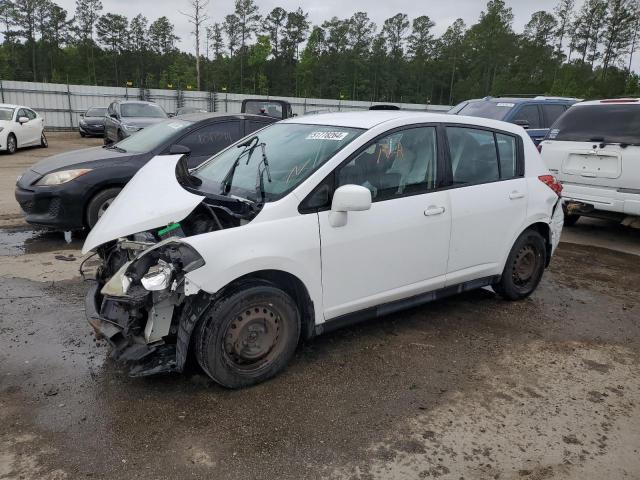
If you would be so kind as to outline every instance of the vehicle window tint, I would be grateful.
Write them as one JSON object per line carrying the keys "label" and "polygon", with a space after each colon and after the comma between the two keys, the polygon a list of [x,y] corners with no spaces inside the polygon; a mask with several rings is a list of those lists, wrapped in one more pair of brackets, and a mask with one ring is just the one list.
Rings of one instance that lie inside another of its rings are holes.
{"label": "vehicle window tint", "polygon": [[516,138],[512,136],[503,134],[496,133],[496,139],[498,148],[500,165],[500,175],[502,179],[508,179],[516,176],[517,168],[516,169],[517,155]]}
{"label": "vehicle window tint", "polygon": [[514,108],[515,104],[510,102],[475,101],[465,103],[462,107],[458,106],[453,108],[458,110],[450,113],[455,113],[462,115],[486,118],[501,120]]}
{"label": "vehicle window tint", "polygon": [[283,119],[282,105],[280,103],[265,101],[248,101],[245,105],[245,113],[252,114],[261,115],[265,115],[274,118]]}
{"label": "vehicle window tint", "polygon": [[240,121],[213,123],[188,134],[177,142],[189,148],[194,156],[212,155],[221,150],[240,138]]}
{"label": "vehicle window tint", "polygon": [[447,135],[450,153],[453,178],[454,184],[473,184],[494,181],[499,179],[498,161],[493,132],[463,127],[447,127]]}
{"label": "vehicle window tint", "polygon": [[633,144],[640,143],[640,103],[638,104],[624,104],[572,106],[558,120],[554,125],[548,136],[549,140],[576,141],[580,142],[595,141],[601,141],[613,143]]}
{"label": "vehicle window tint", "polygon": [[338,186],[353,184],[365,186],[372,192],[372,201],[380,201],[404,195],[424,192],[435,187],[436,183],[437,149],[436,132],[434,127],[421,127],[396,132],[377,140],[361,153],[347,164],[341,167],[337,175]]}
{"label": "vehicle window tint", "polygon": [[26,115],[30,120],[32,120],[36,118],[37,116],[35,112],[29,109],[25,109]]}
{"label": "vehicle window tint", "polygon": [[270,124],[271,123],[249,120],[247,120],[245,128],[246,130],[245,134],[248,135],[253,132],[263,128]]}
{"label": "vehicle window tint", "polygon": [[511,121],[511,123],[515,123],[517,121],[528,121],[530,129],[536,129],[541,128],[541,124],[537,105],[524,105],[517,111]]}
{"label": "vehicle window tint", "polygon": [[549,104],[545,105],[542,105],[545,123],[544,128],[548,128],[566,111],[565,105],[557,104]]}

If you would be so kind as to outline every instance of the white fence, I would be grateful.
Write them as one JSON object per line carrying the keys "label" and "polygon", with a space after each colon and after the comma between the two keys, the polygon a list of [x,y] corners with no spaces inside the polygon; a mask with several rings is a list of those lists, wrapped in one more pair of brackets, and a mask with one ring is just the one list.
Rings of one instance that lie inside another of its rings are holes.
{"label": "white fence", "polygon": [[[240,113],[242,100],[249,98],[265,98],[258,95],[247,95],[219,92],[194,91],[107,87],[27,82],[0,80],[0,103],[17,104],[29,106],[45,117],[45,124],[48,129],[71,129],[77,127],[80,114],[93,106],[106,106],[115,99],[144,99],[158,103],[168,112],[175,112],[178,107],[191,106],[209,111]],[[270,96],[269,98],[285,100],[291,103],[294,113],[301,115],[314,112],[366,110],[374,103],[389,103],[387,102],[374,102]],[[403,109],[427,111],[446,111],[450,106],[417,104],[393,103]]]}

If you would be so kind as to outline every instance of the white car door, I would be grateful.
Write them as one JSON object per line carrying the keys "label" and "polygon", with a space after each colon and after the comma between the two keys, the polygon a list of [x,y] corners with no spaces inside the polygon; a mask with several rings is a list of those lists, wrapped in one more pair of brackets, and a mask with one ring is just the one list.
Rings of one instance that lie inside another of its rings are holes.
{"label": "white car door", "polygon": [[30,138],[28,122],[22,123],[19,122],[19,119],[23,117],[27,117],[25,109],[21,108],[16,110],[13,129],[16,137],[18,147],[22,147],[30,145]]}
{"label": "white car door", "polygon": [[450,192],[452,222],[447,281],[447,286],[478,278],[500,274],[501,263],[509,252],[515,236],[519,231],[526,217],[527,205],[527,185],[523,175],[522,155],[518,136],[474,128],[452,126],[446,127],[453,183]]}
{"label": "white car door", "polygon": [[36,113],[32,110],[28,109],[24,109],[26,115],[29,120],[25,125],[27,128],[28,143],[31,145],[35,145],[40,143],[41,133],[42,133],[43,121],[41,117],[38,117]]}
{"label": "white car door", "polygon": [[435,127],[426,126],[401,130],[381,137],[334,171],[336,187],[355,183],[367,187],[372,193],[372,205],[369,211],[349,212],[346,225],[334,228],[329,221],[330,211],[319,211],[321,248],[323,303],[326,320],[356,311],[443,287],[446,272],[451,220],[448,193],[444,191],[433,191],[439,181],[437,137]]}

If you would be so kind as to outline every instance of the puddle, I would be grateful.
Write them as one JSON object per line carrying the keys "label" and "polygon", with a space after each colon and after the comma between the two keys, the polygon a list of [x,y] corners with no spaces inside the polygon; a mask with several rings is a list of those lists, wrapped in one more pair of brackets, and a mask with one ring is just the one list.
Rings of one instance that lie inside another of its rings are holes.
{"label": "puddle", "polygon": [[59,250],[80,249],[82,244],[82,239],[75,238],[69,245],[65,240],[62,232],[31,230],[20,230],[0,229],[0,256],[18,256],[26,254],[33,254],[51,252]]}

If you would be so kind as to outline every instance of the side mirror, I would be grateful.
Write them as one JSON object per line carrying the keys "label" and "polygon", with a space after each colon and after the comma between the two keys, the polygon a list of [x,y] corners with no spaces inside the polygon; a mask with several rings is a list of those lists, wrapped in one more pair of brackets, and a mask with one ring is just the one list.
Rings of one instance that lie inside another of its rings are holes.
{"label": "side mirror", "polygon": [[168,153],[172,155],[189,155],[191,152],[190,148],[180,144],[173,144],[169,149]]}
{"label": "side mirror", "polygon": [[515,124],[520,126],[524,128],[525,129],[529,129],[530,127],[530,123],[526,120],[515,120],[514,123]]}
{"label": "side mirror", "polygon": [[369,189],[365,187],[357,185],[345,185],[340,187],[334,192],[329,220],[332,227],[341,227],[347,224],[347,215],[349,211],[365,211],[370,209],[372,201],[371,197],[371,193]]}
{"label": "side mirror", "polygon": [[29,122],[29,118],[25,116],[22,116],[18,118],[18,122],[21,124],[23,124]]}

